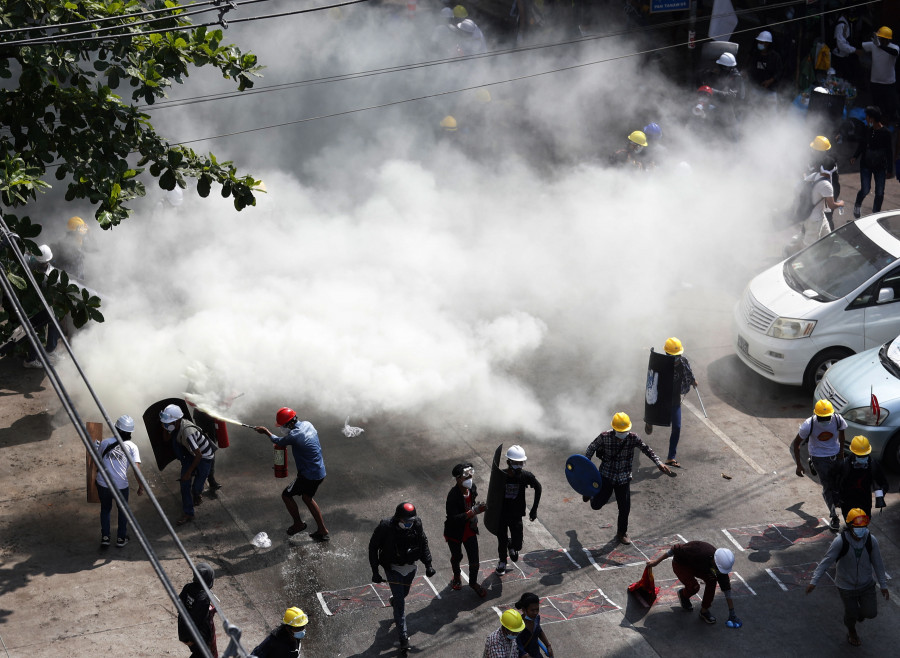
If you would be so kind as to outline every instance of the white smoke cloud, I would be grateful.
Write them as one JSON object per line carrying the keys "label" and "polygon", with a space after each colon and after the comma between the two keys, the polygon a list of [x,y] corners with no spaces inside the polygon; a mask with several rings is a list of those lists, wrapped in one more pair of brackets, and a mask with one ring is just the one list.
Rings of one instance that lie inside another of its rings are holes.
{"label": "white smoke cloud", "polygon": [[[778,251],[769,238],[768,211],[781,203],[805,154],[805,132],[786,119],[745,126],[751,138],[737,144],[697,138],[681,125],[693,97],[644,68],[639,89],[621,84],[636,72],[636,62],[626,59],[522,84],[491,86],[491,104],[466,95],[284,128],[207,146],[266,181],[257,206],[239,213],[215,192],[206,200],[189,191],[178,209],[157,205],[163,194],[155,191],[132,220],[98,238],[102,248],[88,263],[89,278],[104,295],[105,323],[90,326],[75,336],[73,346],[110,412],[139,414],[150,402],[191,389],[208,400],[243,392],[229,416],[287,404],[333,416],[337,424],[382,413],[415,415],[434,422],[463,419],[470,427],[530,431],[537,435],[591,436],[642,387],[648,348],[677,332],[689,349],[708,315],[727,313],[748,272]],[[399,76],[302,88],[296,95],[271,94],[156,116],[162,132],[182,137],[222,132],[461,86],[459,80],[509,78],[529,67],[546,68],[626,48],[620,40],[561,57],[546,54]],[[362,9],[341,23],[325,18],[270,27],[272,34],[226,35],[260,54],[269,84],[410,61],[411,53],[397,46],[409,24],[368,22]],[[663,126],[670,159],[651,174],[608,169],[605,155],[624,144],[625,135],[654,119]],[[276,56],[279,34],[291,32],[302,57]],[[458,135],[441,135],[436,122],[454,110],[461,116]],[[773,143],[797,154],[792,159],[780,156]],[[681,159],[690,162],[692,175],[675,166]]]}

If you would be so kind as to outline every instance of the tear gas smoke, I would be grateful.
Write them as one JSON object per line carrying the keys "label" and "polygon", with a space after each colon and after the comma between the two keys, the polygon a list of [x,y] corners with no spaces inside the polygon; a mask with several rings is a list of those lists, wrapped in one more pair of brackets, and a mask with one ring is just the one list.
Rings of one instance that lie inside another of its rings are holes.
{"label": "tear gas smoke", "polygon": [[[523,430],[539,436],[564,435],[580,441],[608,425],[610,415],[642,390],[648,348],[678,334],[690,355],[710,318],[727,316],[746,282],[778,253],[766,213],[782,205],[807,153],[808,134],[787,119],[745,123],[746,140],[736,143],[696,137],[682,125],[694,98],[634,57],[514,84],[491,86],[489,104],[464,94],[201,144],[262,178],[267,188],[256,207],[239,213],[215,194],[204,200],[189,191],[179,208],[166,207],[157,191],[131,221],[98,238],[103,247],[88,263],[90,282],[104,294],[106,322],[77,333],[73,345],[111,413],[138,413],[153,400],[190,390],[216,412],[238,417],[285,404],[335,418],[399,414],[496,430]],[[192,106],[185,113],[153,115],[161,133],[183,138],[221,133],[498,80],[634,50],[622,39],[566,49],[447,65],[419,71]],[[320,17],[294,19],[227,35],[269,65],[263,85],[414,61],[416,53],[397,38],[420,24],[385,20],[377,9],[347,10],[342,22]],[[609,169],[605,157],[625,144],[625,135],[651,121],[662,125],[669,155],[651,174]],[[440,134],[437,122],[456,111],[461,123],[456,135]],[[227,409],[220,398],[231,390],[245,393]],[[275,54],[287,42],[297,53]]]}

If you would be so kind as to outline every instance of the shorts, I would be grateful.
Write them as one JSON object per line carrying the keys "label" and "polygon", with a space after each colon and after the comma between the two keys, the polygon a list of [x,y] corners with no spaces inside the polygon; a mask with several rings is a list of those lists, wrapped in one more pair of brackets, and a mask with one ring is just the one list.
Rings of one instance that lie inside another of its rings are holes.
{"label": "shorts", "polygon": [[317,480],[309,480],[298,474],[293,483],[283,491],[284,494],[290,496],[306,495],[312,497],[314,496],[319,486],[324,480],[324,478]]}

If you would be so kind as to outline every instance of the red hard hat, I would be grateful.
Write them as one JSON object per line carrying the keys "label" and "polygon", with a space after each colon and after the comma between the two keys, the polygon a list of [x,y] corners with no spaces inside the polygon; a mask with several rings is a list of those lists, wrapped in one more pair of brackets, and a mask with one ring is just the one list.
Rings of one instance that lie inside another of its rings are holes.
{"label": "red hard hat", "polygon": [[710,87],[706,85],[699,87],[697,91],[699,93],[703,93],[708,95],[711,96],[713,95],[713,89]]}
{"label": "red hard hat", "polygon": [[277,426],[283,426],[285,425],[296,417],[296,413],[292,409],[284,407],[279,409],[276,415],[276,422]]}

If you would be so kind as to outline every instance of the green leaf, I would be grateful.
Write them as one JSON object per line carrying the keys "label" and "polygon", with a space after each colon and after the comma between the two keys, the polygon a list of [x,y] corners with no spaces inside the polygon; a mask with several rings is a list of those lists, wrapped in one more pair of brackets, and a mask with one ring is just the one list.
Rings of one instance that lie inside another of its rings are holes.
{"label": "green leaf", "polygon": [[174,189],[176,185],[176,180],[174,172],[172,169],[167,169],[159,179],[159,184],[161,188],[165,190],[170,191]]}
{"label": "green leaf", "polygon": [[20,290],[24,290],[28,287],[25,279],[11,272],[7,272],[7,278],[14,286]]}

